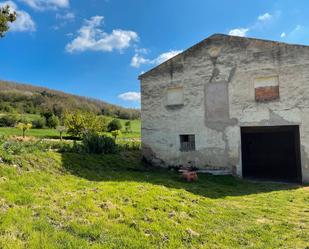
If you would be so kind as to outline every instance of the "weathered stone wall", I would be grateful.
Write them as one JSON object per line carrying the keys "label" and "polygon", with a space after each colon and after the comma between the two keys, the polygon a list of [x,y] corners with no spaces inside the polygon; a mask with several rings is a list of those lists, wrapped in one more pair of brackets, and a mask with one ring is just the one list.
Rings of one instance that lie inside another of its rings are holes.
{"label": "weathered stone wall", "polygon": [[[309,68],[309,47],[301,46],[294,46],[280,43],[219,35],[215,35],[202,42],[151,71],[141,76],[142,102],[142,138],[144,155],[147,159],[164,166],[173,165],[194,165],[201,168],[206,167],[222,168],[237,172],[241,177],[241,144],[240,127],[247,126],[300,125],[302,169],[303,181],[309,181]],[[277,77],[279,85],[279,99],[272,95],[272,101],[256,101],[255,79]],[[196,151],[190,152],[180,152],[179,134],[195,134],[196,144]],[[183,105],[167,106],[167,92],[169,88],[183,88]]]}

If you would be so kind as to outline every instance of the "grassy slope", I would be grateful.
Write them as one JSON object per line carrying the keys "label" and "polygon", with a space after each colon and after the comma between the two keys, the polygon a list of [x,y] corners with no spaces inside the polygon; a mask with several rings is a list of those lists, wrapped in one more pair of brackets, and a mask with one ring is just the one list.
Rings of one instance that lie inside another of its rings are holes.
{"label": "grassy slope", "polygon": [[87,156],[67,153],[63,154],[51,152],[21,156],[17,167],[0,164],[0,248],[145,248],[293,248],[306,248],[309,244],[309,188],[280,184],[252,183],[228,177],[218,177],[202,175],[197,183],[183,183],[175,173],[162,170],[148,171],[140,166],[138,153],[104,156]]}

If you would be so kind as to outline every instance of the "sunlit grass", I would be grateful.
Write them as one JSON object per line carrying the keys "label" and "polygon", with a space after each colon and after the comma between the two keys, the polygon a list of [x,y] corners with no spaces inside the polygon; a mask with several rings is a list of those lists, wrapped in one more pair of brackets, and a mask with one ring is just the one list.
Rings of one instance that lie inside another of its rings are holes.
{"label": "sunlit grass", "polygon": [[46,152],[15,156],[14,165],[0,164],[0,248],[209,248],[307,248],[309,244],[309,188],[304,186],[269,183],[253,183],[227,176],[218,176],[200,175],[197,183],[183,183],[176,172],[164,170],[149,170],[141,165],[139,152],[134,152],[102,156],[65,153]]}

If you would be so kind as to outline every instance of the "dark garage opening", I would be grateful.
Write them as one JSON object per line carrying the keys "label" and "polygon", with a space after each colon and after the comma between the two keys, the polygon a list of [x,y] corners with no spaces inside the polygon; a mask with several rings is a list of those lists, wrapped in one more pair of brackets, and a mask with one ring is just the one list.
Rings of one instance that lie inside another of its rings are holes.
{"label": "dark garage opening", "polygon": [[300,144],[299,127],[297,126],[278,126],[274,127],[241,127],[242,153],[242,169],[244,177],[257,179],[268,180],[296,182],[301,182]]}

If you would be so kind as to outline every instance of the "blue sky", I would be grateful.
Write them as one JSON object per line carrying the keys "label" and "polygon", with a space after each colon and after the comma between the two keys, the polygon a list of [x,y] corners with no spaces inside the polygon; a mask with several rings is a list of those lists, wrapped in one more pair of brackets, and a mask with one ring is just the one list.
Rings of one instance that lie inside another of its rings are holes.
{"label": "blue sky", "polygon": [[218,0],[78,0],[24,0],[0,1],[0,5],[7,4],[11,5],[18,13],[18,19],[4,39],[0,39],[0,79],[29,83],[80,95],[97,98],[112,103],[128,107],[139,108],[140,104],[139,100],[140,94],[139,82],[137,78],[140,73],[149,69],[214,33],[221,33],[269,39],[293,43],[309,44],[309,2],[305,0],[294,1],[290,0],[281,1],[259,0],[244,1]]}

